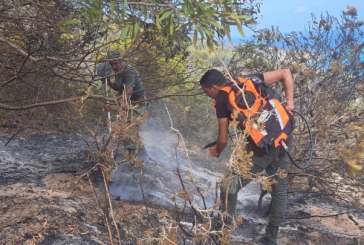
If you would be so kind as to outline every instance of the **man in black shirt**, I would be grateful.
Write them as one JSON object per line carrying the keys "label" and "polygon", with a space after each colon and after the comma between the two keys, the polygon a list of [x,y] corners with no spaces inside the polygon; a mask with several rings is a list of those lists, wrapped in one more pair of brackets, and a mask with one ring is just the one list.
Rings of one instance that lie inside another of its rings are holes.
{"label": "man in black shirt", "polygon": [[[226,147],[228,139],[228,134],[229,118],[232,114],[228,109],[228,93],[221,89],[230,81],[218,70],[213,69],[206,72],[200,81],[201,86],[207,96],[215,99],[215,104],[216,112],[219,123],[219,131],[216,145],[212,146],[209,150],[211,155],[218,158],[225,147]],[[267,170],[268,175],[274,175],[280,169],[285,169],[287,174],[290,161],[286,153],[281,146],[278,147],[270,146],[266,149],[262,149],[255,144],[251,137],[248,137],[248,141],[247,150],[255,152],[252,158],[253,166],[250,172],[254,174]],[[266,229],[266,234],[261,241],[265,244],[277,244],[277,236],[279,227],[282,222],[287,203],[287,195],[286,191],[287,183],[287,177],[282,179],[276,178],[277,183],[272,186],[272,204],[270,212],[269,224]],[[244,77],[251,80],[256,84],[263,86],[267,86],[279,81],[283,82],[286,98],[286,108],[289,112],[294,109],[293,96],[293,79],[290,70],[286,69],[251,75]],[[226,189],[222,185],[220,197],[222,205],[221,210],[226,211],[225,202],[226,194],[228,195],[228,205],[227,210],[230,215],[234,215],[237,202],[237,195],[241,186],[243,187],[251,181],[242,177],[240,181],[235,182],[235,188],[229,188],[229,193],[226,193]],[[291,133],[286,142],[289,148],[291,148],[293,135]]]}

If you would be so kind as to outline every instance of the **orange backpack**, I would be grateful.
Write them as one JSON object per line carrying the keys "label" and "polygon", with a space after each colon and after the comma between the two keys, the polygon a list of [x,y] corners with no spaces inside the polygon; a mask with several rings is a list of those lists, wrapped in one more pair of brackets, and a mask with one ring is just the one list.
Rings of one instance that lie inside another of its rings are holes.
{"label": "orange backpack", "polygon": [[[250,136],[257,146],[262,148],[274,144],[274,147],[278,147],[281,140],[286,140],[289,134],[293,131],[295,124],[294,120],[282,104],[280,96],[276,93],[261,80],[257,82],[257,77],[251,78],[252,79],[239,77],[238,79],[225,85],[221,90],[228,93],[228,100],[227,107],[228,111],[233,113],[235,109],[238,113],[237,121],[239,121],[238,128],[242,130],[246,128]],[[258,127],[258,124],[264,125],[264,127]],[[245,98],[241,95],[243,90]],[[248,122],[248,118],[252,119]]]}

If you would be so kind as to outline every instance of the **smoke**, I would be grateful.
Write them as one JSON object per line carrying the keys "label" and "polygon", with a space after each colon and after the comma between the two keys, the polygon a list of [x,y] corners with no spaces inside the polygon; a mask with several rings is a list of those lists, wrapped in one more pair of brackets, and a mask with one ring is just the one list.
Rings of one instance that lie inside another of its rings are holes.
{"label": "smoke", "polygon": [[[140,157],[144,162],[145,167],[141,176],[139,169],[134,169],[133,173],[135,177],[142,185],[146,199],[150,202],[154,204],[173,207],[172,196],[176,195],[182,188],[176,169],[176,146],[178,142],[178,136],[157,118],[149,118],[140,129],[140,134],[144,147]],[[113,181],[110,185],[110,193],[118,197],[123,200],[136,201],[142,200],[141,190],[131,174],[125,165],[120,165],[111,175]],[[201,166],[202,161],[209,161],[206,156],[191,156],[192,172],[195,183],[199,185],[204,195],[207,206],[211,207],[214,203],[215,195],[215,183],[222,175]],[[187,190],[189,191],[192,200],[202,207],[202,200],[196,189],[192,184],[189,174],[190,169],[190,165],[187,160],[181,143],[180,142],[177,154],[180,172]],[[183,204],[184,200],[179,200],[178,203]]]}

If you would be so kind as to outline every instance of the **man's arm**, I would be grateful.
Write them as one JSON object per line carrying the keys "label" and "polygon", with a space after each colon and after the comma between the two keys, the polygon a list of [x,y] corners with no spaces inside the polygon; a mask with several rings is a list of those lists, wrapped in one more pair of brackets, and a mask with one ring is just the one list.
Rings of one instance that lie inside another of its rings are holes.
{"label": "man's arm", "polygon": [[[107,83],[108,87],[109,85],[111,89],[116,90],[117,90],[117,88],[116,83],[112,82],[111,79],[107,79]],[[101,79],[104,84],[106,79]]]}
{"label": "man's arm", "polygon": [[290,111],[294,109],[294,103],[293,99],[294,87],[293,78],[291,73],[289,69],[282,69],[284,70],[280,70],[269,72],[263,73],[265,84],[269,85],[273,84],[279,81],[282,81],[283,83],[284,88],[286,97],[286,108],[289,112]]}
{"label": "man's arm", "polygon": [[125,71],[124,83],[126,91],[127,101],[130,101],[130,99],[132,95],[133,91],[133,87],[136,81],[136,75],[138,74],[135,68],[126,68],[129,69]]}
{"label": "man's arm", "polygon": [[129,102],[131,98],[133,91],[133,86],[129,86],[126,90],[126,95],[128,103]]}
{"label": "man's arm", "polygon": [[219,118],[219,131],[217,140],[217,144],[209,149],[210,150],[210,154],[215,157],[219,157],[219,156],[226,146],[227,145],[228,137],[228,130],[229,122],[228,118]]}
{"label": "man's arm", "polygon": [[[107,85],[114,90],[117,90],[116,83],[110,81],[112,80],[104,78],[100,80],[104,83],[106,82],[104,81],[107,81]],[[117,111],[118,109],[118,107],[113,105],[106,105],[105,104],[104,109],[109,112],[112,111]]]}

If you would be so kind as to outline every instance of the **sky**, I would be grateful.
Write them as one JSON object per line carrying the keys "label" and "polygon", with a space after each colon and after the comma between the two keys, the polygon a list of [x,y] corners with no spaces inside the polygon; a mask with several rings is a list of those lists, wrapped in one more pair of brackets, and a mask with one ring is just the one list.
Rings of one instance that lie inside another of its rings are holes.
{"label": "sky", "polygon": [[[305,28],[311,20],[311,13],[314,13],[318,17],[327,11],[332,15],[339,17],[343,10],[346,10],[347,5],[356,7],[358,12],[358,19],[364,21],[364,0],[263,0],[260,14],[262,17],[260,21],[258,20],[257,29],[269,28],[272,26],[278,26],[282,33],[288,33],[294,31],[298,32],[300,31],[304,32]],[[236,28],[235,29],[231,28],[231,36],[234,43],[242,42],[242,38]],[[254,33],[245,27],[244,32],[247,38],[252,36]]]}

